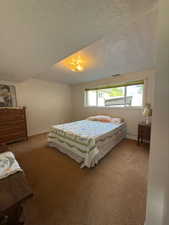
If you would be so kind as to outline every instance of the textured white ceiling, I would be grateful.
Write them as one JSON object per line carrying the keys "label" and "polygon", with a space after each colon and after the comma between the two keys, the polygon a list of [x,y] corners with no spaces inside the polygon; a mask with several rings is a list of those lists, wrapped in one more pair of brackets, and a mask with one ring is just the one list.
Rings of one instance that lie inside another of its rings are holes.
{"label": "textured white ceiling", "polygon": [[[61,81],[71,83],[86,81],[100,78],[116,72],[131,70],[132,66],[139,62],[142,66],[146,61],[147,65],[151,65],[152,49],[152,43],[154,39],[154,24],[152,19],[155,14],[151,13],[151,16],[141,16],[147,12],[148,13],[154,7],[156,0],[98,0],[52,0],[48,1],[44,0],[2,0],[0,8],[0,28],[1,32],[0,39],[0,79],[7,80],[24,80],[33,77],[38,77],[41,79]],[[95,66],[84,73],[77,73],[65,72],[61,68],[50,69],[53,64],[90,44],[90,47],[83,49],[94,58]],[[148,54],[147,61],[143,58]],[[136,61],[137,54],[139,56]],[[107,34],[112,32],[112,35]]]}
{"label": "textured white ceiling", "polygon": [[122,26],[117,29],[113,32],[100,40],[95,42],[87,47],[79,51],[79,54],[83,56],[84,55],[88,57],[90,62],[83,72],[74,72],[61,65],[58,63],[56,64],[49,70],[36,76],[37,78],[49,80],[54,81],[66,82],[71,84],[85,82],[105,78],[117,73],[136,72],[154,68],[155,55],[156,47],[155,39],[156,31],[156,26],[157,10],[153,9],[148,13],[138,18],[126,26]]}

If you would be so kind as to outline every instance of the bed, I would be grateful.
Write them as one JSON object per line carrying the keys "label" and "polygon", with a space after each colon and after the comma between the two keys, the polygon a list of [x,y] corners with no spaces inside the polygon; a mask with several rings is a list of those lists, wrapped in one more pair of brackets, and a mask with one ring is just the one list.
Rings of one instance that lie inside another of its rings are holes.
{"label": "bed", "polygon": [[85,120],[77,121],[70,123],[61,124],[52,126],[48,136],[48,145],[55,148],[61,152],[67,155],[73,159],[77,162],[81,164],[81,167],[94,167],[107,153],[111,151],[113,147],[119,143],[120,141],[126,137],[126,123],[124,122],[117,123],[109,122],[92,121],[87,119]]}

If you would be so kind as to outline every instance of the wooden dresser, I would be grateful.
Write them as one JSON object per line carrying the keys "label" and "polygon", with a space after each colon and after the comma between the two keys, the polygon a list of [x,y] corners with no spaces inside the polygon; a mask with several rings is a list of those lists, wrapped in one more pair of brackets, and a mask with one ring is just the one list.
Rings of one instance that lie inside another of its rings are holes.
{"label": "wooden dresser", "polygon": [[10,143],[27,139],[27,133],[26,118],[25,107],[21,107],[23,108],[0,108],[0,143]]}

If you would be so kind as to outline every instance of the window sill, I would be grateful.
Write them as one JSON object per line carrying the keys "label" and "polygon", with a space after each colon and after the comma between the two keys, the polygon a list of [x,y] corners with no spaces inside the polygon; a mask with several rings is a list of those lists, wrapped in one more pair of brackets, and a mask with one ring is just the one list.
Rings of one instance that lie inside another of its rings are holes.
{"label": "window sill", "polygon": [[113,107],[99,106],[88,106],[84,105],[85,108],[97,108],[95,109],[99,108],[108,109],[108,110],[115,109],[123,109],[128,110],[126,109],[131,110],[143,110],[143,106],[120,106],[122,107],[119,106],[115,107],[111,106]]}

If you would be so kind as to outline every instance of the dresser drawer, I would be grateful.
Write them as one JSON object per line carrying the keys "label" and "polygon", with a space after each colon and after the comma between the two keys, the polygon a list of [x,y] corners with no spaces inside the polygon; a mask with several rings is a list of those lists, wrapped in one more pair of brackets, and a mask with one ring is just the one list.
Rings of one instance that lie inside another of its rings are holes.
{"label": "dresser drawer", "polygon": [[24,107],[22,108],[0,108],[0,142],[3,143],[9,143],[20,140],[25,139],[27,139],[27,135],[26,118],[25,109]]}
{"label": "dresser drawer", "polygon": [[11,127],[13,126],[8,127],[0,128],[0,138],[2,134],[3,135],[7,135],[5,134],[11,135],[9,134],[14,133],[18,132],[16,133],[23,132],[24,131],[25,133],[25,125],[23,124],[21,125],[15,126]]}
{"label": "dresser drawer", "polygon": [[0,115],[0,122],[4,122],[7,121],[5,122],[9,121],[20,120],[24,120],[25,117],[24,114],[19,115],[18,113],[18,115],[14,115],[10,114],[11,115]]}
{"label": "dresser drawer", "polygon": [[19,140],[23,140],[27,138],[26,133],[25,131],[21,131],[23,132],[18,132],[7,134],[3,134],[1,135],[0,133],[0,143],[5,143],[3,142],[7,143],[11,143]]}
{"label": "dresser drawer", "polygon": [[13,120],[11,121],[0,121],[0,130],[3,129],[4,129],[8,127],[8,128],[11,127],[25,126],[25,121],[23,120],[16,120],[18,121]]}

